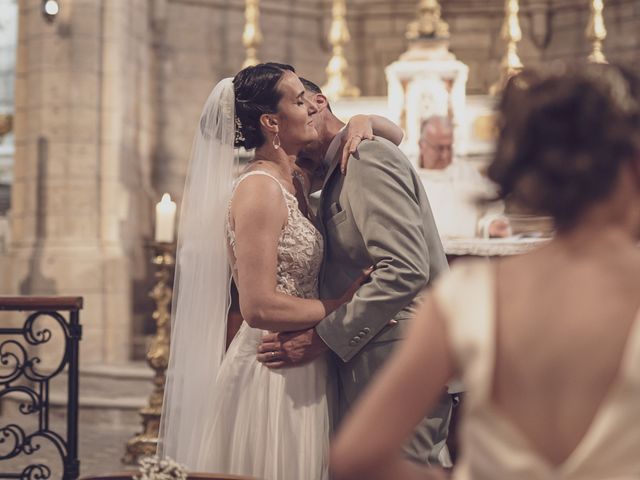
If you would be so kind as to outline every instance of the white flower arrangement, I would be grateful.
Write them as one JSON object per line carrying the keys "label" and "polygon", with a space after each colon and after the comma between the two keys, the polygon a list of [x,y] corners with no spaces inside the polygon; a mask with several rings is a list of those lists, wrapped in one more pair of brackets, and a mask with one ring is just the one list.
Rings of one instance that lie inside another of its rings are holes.
{"label": "white flower arrangement", "polygon": [[169,458],[160,459],[158,456],[142,458],[139,462],[140,466],[140,476],[136,476],[134,480],[187,480],[187,473],[186,468],[182,465]]}

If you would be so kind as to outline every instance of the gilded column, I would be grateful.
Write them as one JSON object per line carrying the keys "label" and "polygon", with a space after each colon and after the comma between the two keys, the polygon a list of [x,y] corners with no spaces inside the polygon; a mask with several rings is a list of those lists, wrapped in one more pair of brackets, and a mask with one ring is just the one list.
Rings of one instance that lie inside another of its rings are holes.
{"label": "gilded column", "polygon": [[242,40],[246,51],[246,58],[243,64],[242,68],[258,64],[257,51],[262,42],[262,35],[259,24],[259,0],[246,0],[245,5],[245,23]]}
{"label": "gilded column", "polygon": [[322,88],[324,93],[329,97],[333,99],[344,97],[356,97],[360,95],[360,90],[349,82],[348,75],[349,68],[344,53],[344,47],[350,40],[350,36],[347,25],[346,18],[346,0],[334,0],[332,8],[332,22],[329,35],[329,41],[332,46],[332,56],[326,69],[327,77],[327,82]]}
{"label": "gilded column", "polygon": [[604,4],[603,0],[592,0],[590,4],[590,16],[588,25],[586,29],[586,34],[587,38],[592,44],[592,51],[588,58],[589,62],[600,63],[607,63],[606,59],[603,53],[603,42],[607,35],[607,33],[604,22],[603,13]]}
{"label": "gilded column", "polygon": [[505,0],[505,17],[502,25],[501,34],[501,38],[505,41],[507,48],[500,67],[501,71],[499,80],[490,88],[490,93],[494,95],[500,92],[510,77],[518,73],[524,68],[517,52],[517,43],[522,39],[522,33],[518,19],[519,5],[518,0]]}

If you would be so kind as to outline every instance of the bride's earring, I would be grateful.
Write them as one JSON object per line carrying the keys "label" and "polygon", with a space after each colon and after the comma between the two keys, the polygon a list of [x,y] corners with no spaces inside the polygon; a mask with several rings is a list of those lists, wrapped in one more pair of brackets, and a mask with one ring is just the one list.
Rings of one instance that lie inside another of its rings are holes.
{"label": "bride's earring", "polygon": [[274,149],[278,150],[279,149],[281,145],[280,140],[278,133],[277,132],[273,138],[272,142]]}

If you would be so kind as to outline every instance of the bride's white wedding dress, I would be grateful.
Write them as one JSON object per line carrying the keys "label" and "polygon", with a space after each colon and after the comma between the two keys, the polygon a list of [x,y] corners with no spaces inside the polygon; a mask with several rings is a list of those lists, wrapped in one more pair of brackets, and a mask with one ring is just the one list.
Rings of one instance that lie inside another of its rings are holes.
{"label": "bride's white wedding dress", "polygon": [[[327,399],[327,371],[326,358],[322,357],[305,365],[271,371],[256,360],[257,350],[265,331],[251,328],[244,321],[225,356],[216,381],[217,392],[208,417],[201,420],[206,423],[206,439],[200,444],[197,471],[248,475],[267,480],[326,480],[328,476],[326,462],[329,434],[329,423]],[[263,171],[251,171],[237,179],[236,186],[250,175],[265,175],[273,179],[281,187],[288,211],[288,220],[281,233],[278,245],[277,288],[280,292],[303,298],[318,298],[317,279],[323,256],[323,240],[321,234],[299,210],[296,198],[281,185],[276,178]],[[235,233],[229,225],[227,229],[230,248],[235,255]]]}

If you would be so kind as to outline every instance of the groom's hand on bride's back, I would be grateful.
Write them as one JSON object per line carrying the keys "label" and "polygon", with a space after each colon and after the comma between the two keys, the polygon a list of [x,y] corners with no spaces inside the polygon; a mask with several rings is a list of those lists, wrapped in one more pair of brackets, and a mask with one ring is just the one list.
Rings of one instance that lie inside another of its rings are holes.
{"label": "groom's hand on bride's back", "polygon": [[[330,349],[328,347],[314,329],[289,332],[271,333],[264,335],[261,343],[258,348],[257,359],[267,367],[274,369],[299,365],[312,361]],[[375,266],[370,266],[362,271],[359,277],[353,281],[340,298],[328,301],[334,306],[329,309],[330,312],[344,303],[348,303],[359,288],[370,279]]]}
{"label": "groom's hand on bride's back", "polygon": [[271,333],[264,336],[262,342],[258,348],[257,360],[267,367],[274,369],[293,366],[304,364],[313,360],[329,350],[327,346],[314,329],[293,332],[289,332]]}

